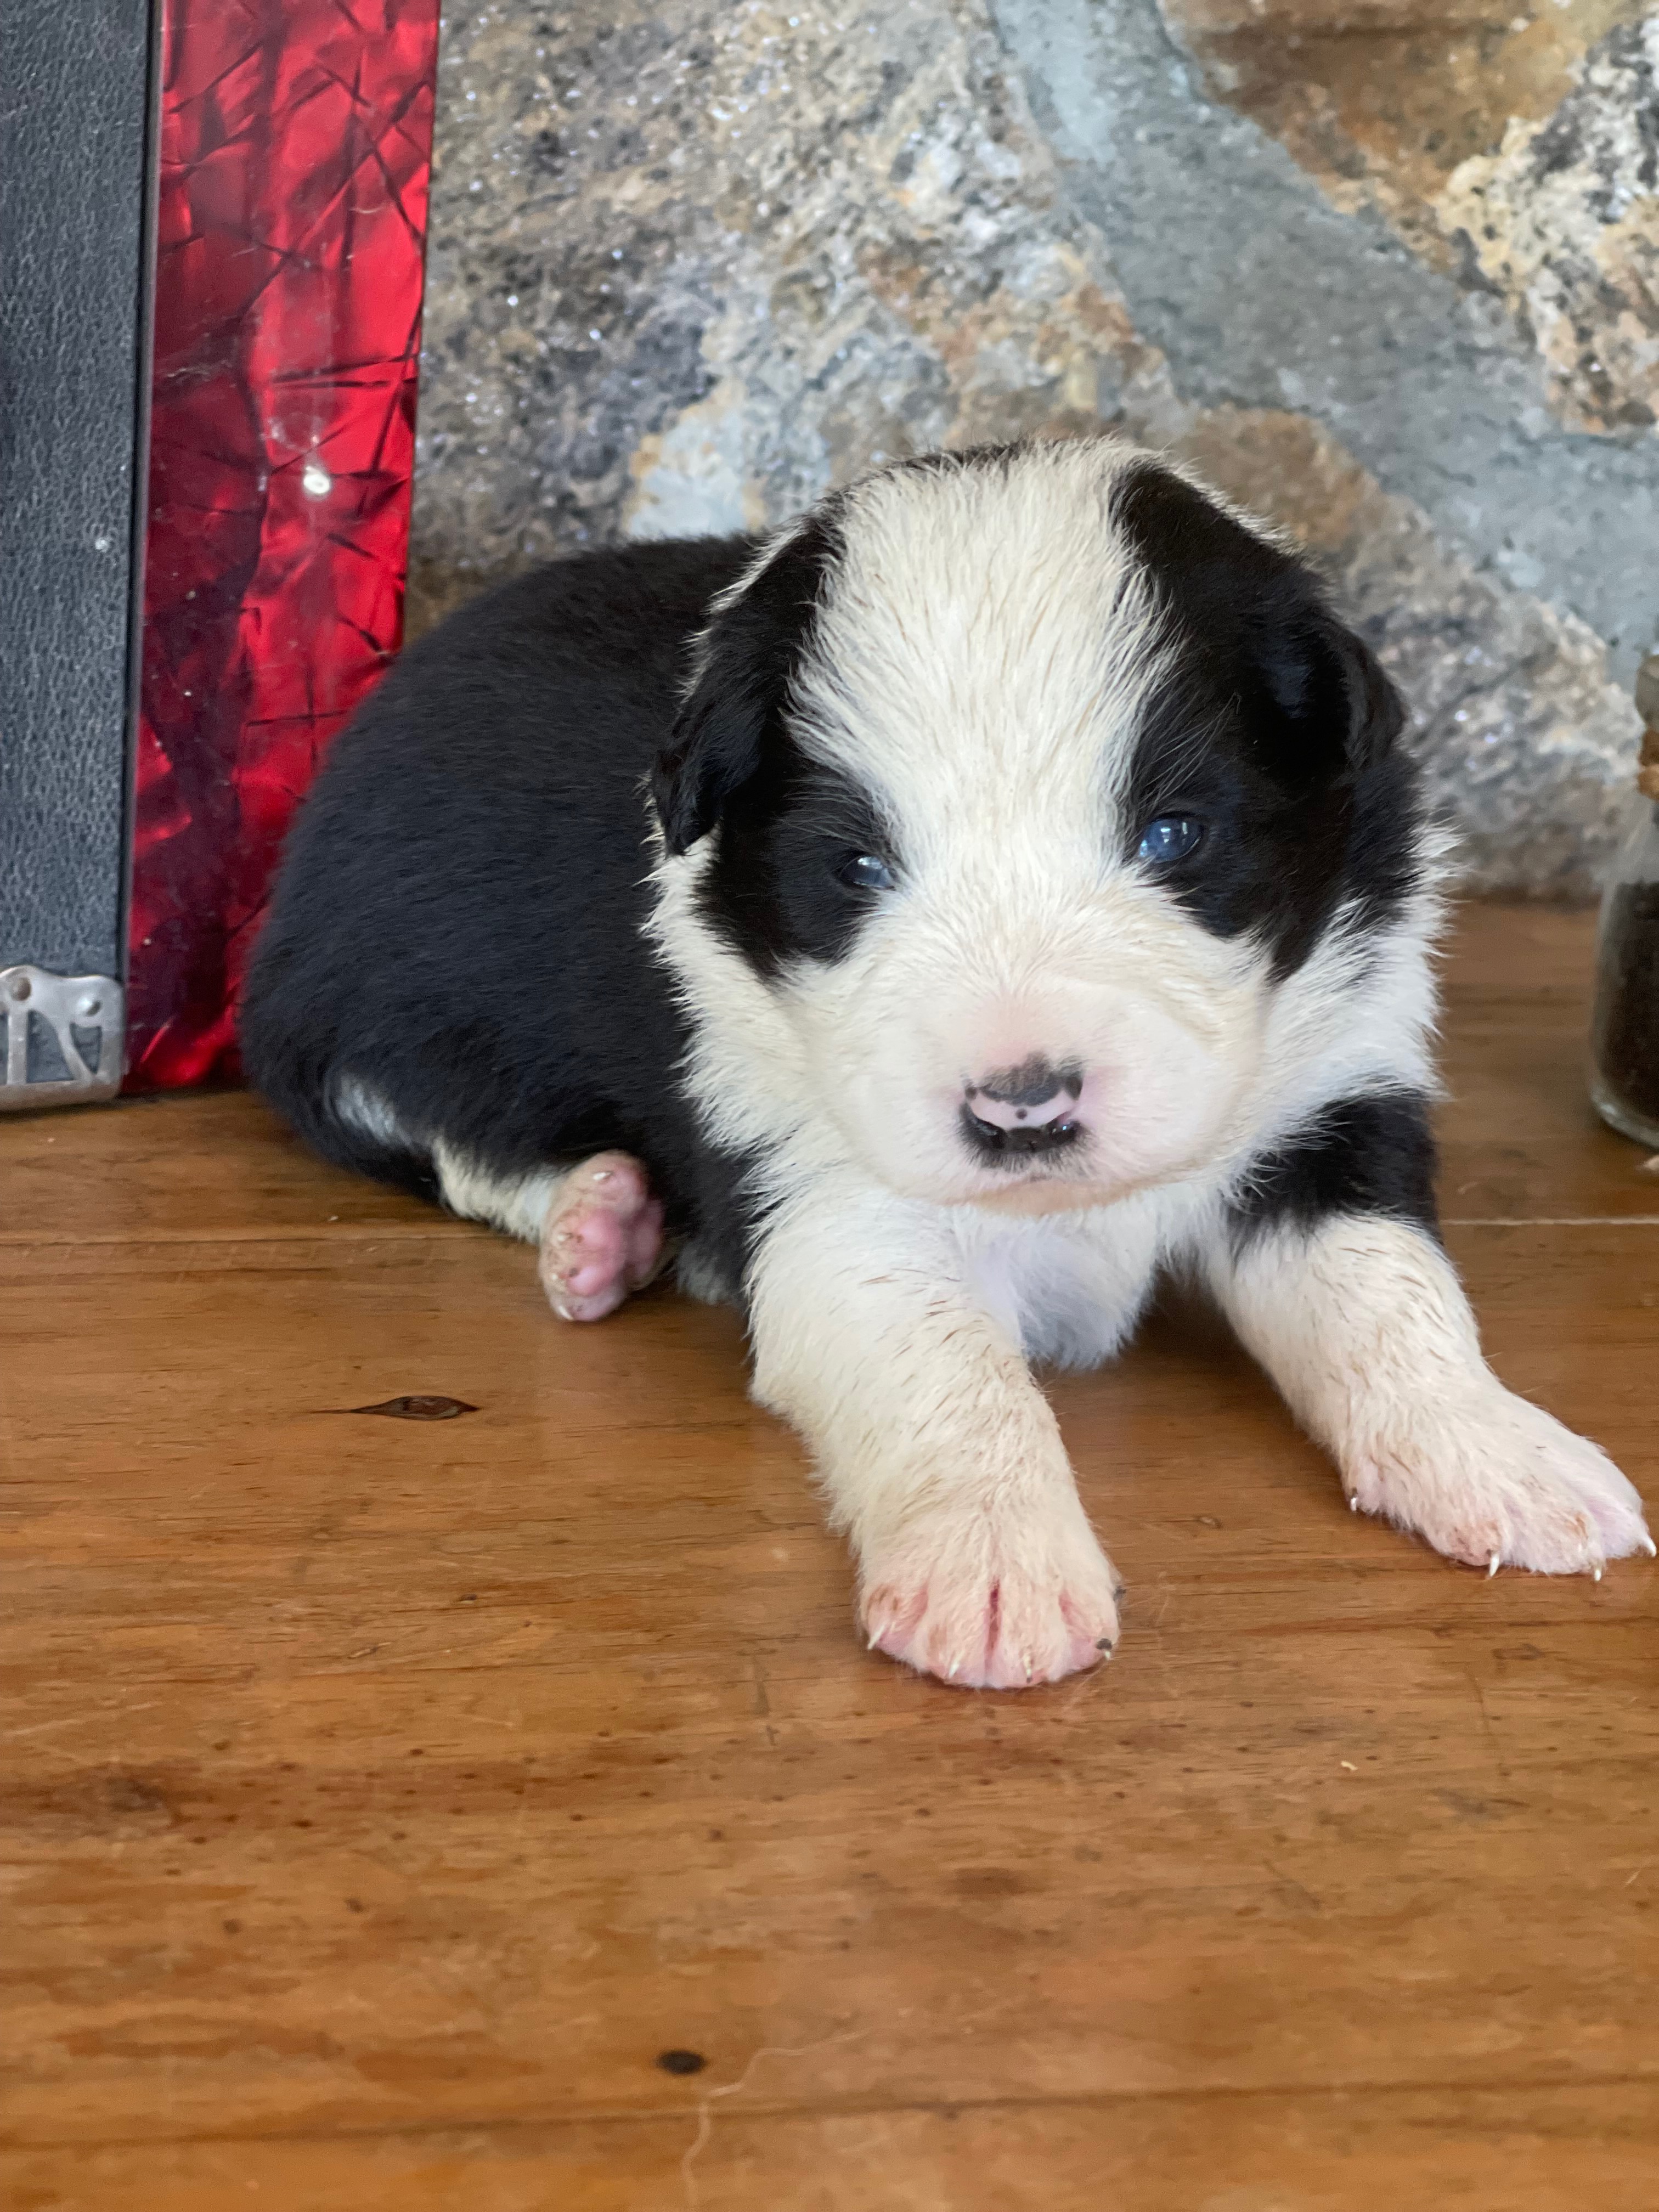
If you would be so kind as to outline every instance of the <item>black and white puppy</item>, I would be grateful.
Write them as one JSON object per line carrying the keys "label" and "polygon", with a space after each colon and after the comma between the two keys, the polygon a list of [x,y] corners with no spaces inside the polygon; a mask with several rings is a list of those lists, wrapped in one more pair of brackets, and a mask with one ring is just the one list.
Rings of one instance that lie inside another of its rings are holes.
{"label": "black and white puppy", "polygon": [[635,544],[544,568],[468,606],[410,650],[336,745],[296,828],[246,994],[242,1037],[250,1075],[323,1153],[540,1244],[549,1296],[568,1319],[598,1318],[671,1255],[684,1286],[744,1306],[759,1398],[799,1427],[857,1559],[864,1629],[894,1657],[958,1683],[1018,1687],[1088,1667],[1117,1639],[1117,1580],[1079,1503],[1059,1432],[1027,1359],[1091,1366],[1124,1342],[1161,1268],[1197,1273],[1340,1470],[1348,1498],[1470,1565],[1570,1573],[1652,1546],[1636,1492],[1603,1455],[1495,1380],[1437,1232],[1429,1127],[1436,842],[1421,818],[1395,690],[1282,541],[1163,461],[1103,440],[981,451],[886,469],[769,539]]}

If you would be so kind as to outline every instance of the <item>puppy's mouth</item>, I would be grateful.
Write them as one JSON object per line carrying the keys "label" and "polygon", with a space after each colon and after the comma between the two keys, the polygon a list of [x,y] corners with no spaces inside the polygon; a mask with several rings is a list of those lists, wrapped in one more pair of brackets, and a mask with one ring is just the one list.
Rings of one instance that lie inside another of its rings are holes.
{"label": "puppy's mouth", "polygon": [[971,1152],[981,1164],[1009,1170],[1030,1172],[1051,1164],[1065,1172],[1074,1172],[1079,1163],[1077,1156],[1088,1134],[1084,1124],[1069,1109],[1040,1123],[1005,1126],[986,1120],[965,1100],[959,1111],[958,1125]]}

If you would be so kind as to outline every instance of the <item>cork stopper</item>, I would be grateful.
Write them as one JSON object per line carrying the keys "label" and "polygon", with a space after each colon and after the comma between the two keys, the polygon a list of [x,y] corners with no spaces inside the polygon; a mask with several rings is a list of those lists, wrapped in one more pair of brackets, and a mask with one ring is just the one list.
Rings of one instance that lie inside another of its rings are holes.
{"label": "cork stopper", "polygon": [[1659,651],[1647,655],[1638,670],[1635,684],[1635,702],[1644,725],[1638,775],[1638,787],[1646,797],[1659,803]]}

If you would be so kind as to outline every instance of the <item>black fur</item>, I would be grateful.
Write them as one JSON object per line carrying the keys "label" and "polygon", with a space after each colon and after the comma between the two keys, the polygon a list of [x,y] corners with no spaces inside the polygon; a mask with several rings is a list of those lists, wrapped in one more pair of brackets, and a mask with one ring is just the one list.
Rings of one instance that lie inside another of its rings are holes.
{"label": "black fur", "polygon": [[720,614],[705,640],[702,670],[653,783],[670,851],[679,852],[709,830],[715,833],[711,862],[700,891],[700,911],[725,940],[769,979],[797,957],[830,961],[844,954],[872,903],[872,895],[848,885],[836,872],[852,854],[888,854],[893,843],[869,793],[854,781],[807,756],[791,729],[790,709],[797,671],[811,644],[819,604],[842,547],[833,500],[785,544],[738,604]]}
{"label": "black fur", "polygon": [[1438,1219],[1435,1195],[1437,1157],[1425,1099],[1415,1091],[1395,1090],[1328,1103],[1308,1125],[1279,1149],[1255,1163],[1231,1210],[1234,1249],[1241,1249],[1265,1230],[1284,1226],[1309,1230],[1332,1215],[1379,1215],[1411,1223],[1438,1239]]}
{"label": "black fur", "polygon": [[1114,492],[1114,514],[1155,577],[1176,653],[1175,672],[1146,718],[1132,774],[1131,841],[1155,816],[1194,814],[1207,825],[1200,846],[1160,876],[1202,926],[1225,938],[1248,931],[1270,946],[1279,978],[1306,959],[1340,900],[1354,899],[1363,927],[1386,922],[1413,885],[1419,810],[1414,769],[1395,743],[1405,719],[1398,695],[1366,645],[1336,618],[1316,577],[1288,555],[1255,536],[1169,471],[1145,462],[1127,471]]}
{"label": "black fur", "polygon": [[360,1075],[412,1133],[437,1132],[503,1176],[617,1146],[644,1161],[675,1234],[696,1236],[701,1254],[735,1285],[752,1222],[741,1188],[744,1165],[711,1151],[672,1077],[689,1042],[666,980],[640,933],[647,912],[645,779],[671,738],[694,636],[713,597],[738,575],[755,548],[735,538],[637,546],[590,555],[530,574],[465,608],[409,650],[337,742],[300,814],[246,987],[240,1036],[248,1075],[320,1152],[348,1167],[436,1196],[426,1152],[378,1144],[331,1110],[337,1079]]}
{"label": "black fur", "polygon": [[668,854],[677,857],[715,825],[727,800],[759,770],[767,750],[786,734],[785,714],[796,669],[811,637],[828,571],[840,550],[832,504],[806,521],[775,554],[736,604],[726,607],[712,622],[704,637],[697,679],[676,721],[671,741],[653,768],[652,787]]}

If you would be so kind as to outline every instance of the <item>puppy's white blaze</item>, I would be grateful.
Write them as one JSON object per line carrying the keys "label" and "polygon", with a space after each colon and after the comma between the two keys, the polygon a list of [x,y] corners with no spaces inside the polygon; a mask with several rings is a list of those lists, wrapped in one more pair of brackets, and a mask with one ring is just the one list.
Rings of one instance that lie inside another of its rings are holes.
{"label": "puppy's white blaze", "polygon": [[1109,487],[1135,454],[1103,442],[1084,448],[1034,447],[1012,469],[898,471],[872,480],[849,495],[843,551],[818,617],[815,646],[795,686],[801,735],[809,750],[867,784],[884,800],[920,875],[967,876],[969,895],[983,896],[986,840],[997,840],[997,880],[1012,897],[1033,895],[1059,878],[1087,885],[1120,840],[1117,817],[1141,712],[1166,660],[1153,590],[1106,520]]}

